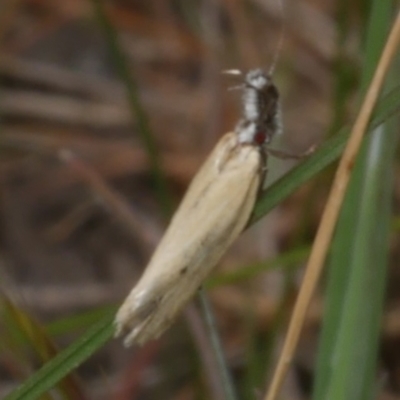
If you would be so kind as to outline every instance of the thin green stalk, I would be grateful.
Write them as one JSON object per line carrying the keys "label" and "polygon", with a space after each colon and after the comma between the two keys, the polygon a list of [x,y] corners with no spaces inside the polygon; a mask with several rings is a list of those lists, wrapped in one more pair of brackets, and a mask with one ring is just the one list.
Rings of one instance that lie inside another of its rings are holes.
{"label": "thin green stalk", "polygon": [[116,31],[110,22],[103,7],[103,0],[92,0],[93,2],[97,19],[104,33],[116,70],[126,89],[128,101],[131,113],[137,122],[138,129],[138,133],[148,155],[150,162],[150,166],[156,190],[157,198],[166,218],[171,215],[173,207],[172,197],[162,170],[159,153],[157,146],[150,128],[149,121],[141,102],[138,90],[138,86],[134,80],[132,71],[119,43]]}
{"label": "thin green stalk", "polygon": [[337,38],[335,59],[333,61],[333,73],[335,76],[335,81],[332,86],[333,88],[333,114],[332,123],[330,129],[330,134],[335,133],[344,124],[347,119],[348,104],[350,96],[358,86],[358,78],[357,69],[354,63],[350,63],[347,54],[346,43],[352,32],[353,27],[352,20],[354,13],[350,12],[347,0],[339,0],[337,4],[336,18],[337,24]]}
{"label": "thin green stalk", "polygon": [[215,319],[213,314],[211,305],[204,289],[202,287],[199,292],[199,298],[202,312],[206,325],[210,339],[216,358],[221,376],[220,377],[224,390],[226,400],[236,400],[238,399],[234,385],[229,370],[223,350],[222,344],[219,337]]}
{"label": "thin green stalk", "polygon": [[247,265],[230,272],[216,274],[206,281],[205,288],[210,289],[224,285],[233,284],[237,284],[255,277],[256,276],[261,273],[279,267],[280,269],[291,270],[296,266],[307,258],[310,250],[310,246],[303,246],[305,247],[300,247],[272,259],[253,264]]}

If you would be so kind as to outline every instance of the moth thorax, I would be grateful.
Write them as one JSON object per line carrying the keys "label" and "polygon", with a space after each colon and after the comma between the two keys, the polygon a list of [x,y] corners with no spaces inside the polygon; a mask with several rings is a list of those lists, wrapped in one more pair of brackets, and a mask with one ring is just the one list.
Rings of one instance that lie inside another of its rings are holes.
{"label": "moth thorax", "polygon": [[258,91],[251,87],[245,87],[243,91],[243,117],[249,121],[255,121],[260,118],[260,97]]}
{"label": "moth thorax", "polygon": [[279,132],[281,124],[280,119],[279,93],[270,76],[260,69],[250,70],[246,75],[243,87],[242,102],[243,107],[242,112],[242,118],[236,126],[236,132],[241,143],[251,143],[257,145],[261,145],[269,143],[273,136]]}

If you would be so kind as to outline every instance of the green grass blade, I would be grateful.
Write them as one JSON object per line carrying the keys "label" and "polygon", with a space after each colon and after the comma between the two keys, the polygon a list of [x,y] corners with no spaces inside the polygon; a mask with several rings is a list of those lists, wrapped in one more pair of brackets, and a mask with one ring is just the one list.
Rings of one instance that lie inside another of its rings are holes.
{"label": "green grass blade", "polygon": [[58,382],[81,364],[108,341],[112,337],[114,329],[112,322],[114,313],[104,318],[99,322],[91,327],[89,330],[70,346],[60,353],[28,379],[18,388],[8,395],[4,400],[32,400],[37,398],[55,386]]}
{"label": "green grass blade", "polygon": [[[348,137],[349,130],[345,128],[329,139],[319,147],[315,153],[293,169],[287,174],[277,181],[262,193],[256,205],[251,219],[249,225],[260,219],[303,184],[332,163],[337,160],[343,150]],[[370,131],[395,115],[400,110],[400,85],[392,90],[380,101],[378,105],[370,126]]]}
{"label": "green grass blade", "polygon": [[[322,333],[317,364],[313,400],[366,400],[374,398],[376,358],[386,275],[387,253],[391,211],[390,202],[393,181],[392,172],[397,133],[386,125],[375,129],[364,145],[355,167],[336,232],[333,245]],[[380,53],[390,19],[391,6],[389,2],[374,2],[367,34],[366,68],[362,79],[365,87],[371,77]]]}
{"label": "green grass blade", "polygon": [[106,305],[103,306],[64,317],[58,320],[53,321],[46,325],[46,331],[50,336],[55,337],[65,335],[75,334],[77,333],[81,334],[90,327],[98,321],[102,319],[106,316],[116,312],[117,309],[115,305]]}
{"label": "green grass blade", "polygon": [[306,259],[310,251],[309,246],[298,248],[272,259],[244,266],[233,271],[217,274],[211,277],[206,283],[206,288],[210,289],[224,285],[237,284],[255,277],[261,273],[265,272],[274,268],[278,268],[288,270],[302,262]]}

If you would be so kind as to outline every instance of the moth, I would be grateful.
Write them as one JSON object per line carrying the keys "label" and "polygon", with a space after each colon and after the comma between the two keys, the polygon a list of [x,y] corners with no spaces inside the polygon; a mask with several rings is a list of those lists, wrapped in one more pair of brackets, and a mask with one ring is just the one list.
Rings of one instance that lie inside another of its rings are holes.
{"label": "moth", "polygon": [[124,343],[127,347],[133,344],[141,345],[149,340],[158,338],[172,323],[177,315],[195,294],[206,277],[247,224],[266,173],[267,150],[266,146],[275,134],[281,131],[279,94],[270,74],[255,68],[247,73],[240,87],[242,91],[242,115],[233,132],[228,133],[221,138],[192,181],[181,203],[142,276],[129,294],[117,313],[115,320],[116,336],[125,335]]}

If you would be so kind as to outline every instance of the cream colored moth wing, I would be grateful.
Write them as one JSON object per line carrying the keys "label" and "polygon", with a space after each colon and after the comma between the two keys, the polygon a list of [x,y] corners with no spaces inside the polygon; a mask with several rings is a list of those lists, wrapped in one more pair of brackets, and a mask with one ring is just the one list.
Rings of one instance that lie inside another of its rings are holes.
{"label": "cream colored moth wing", "polygon": [[227,133],[220,141],[194,178],[184,198],[137,285],[132,290],[118,311],[115,322],[116,326],[116,336],[126,335],[124,342],[127,347],[134,343],[142,344],[151,339],[157,338],[174,320],[176,316],[194,295],[208,274],[246,225],[255,202],[261,179],[263,164],[261,155],[257,146],[239,143],[235,133]]}

